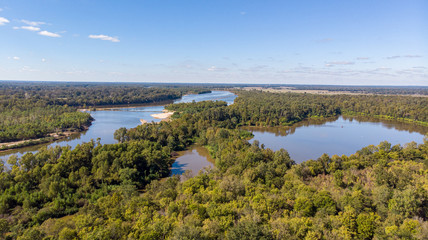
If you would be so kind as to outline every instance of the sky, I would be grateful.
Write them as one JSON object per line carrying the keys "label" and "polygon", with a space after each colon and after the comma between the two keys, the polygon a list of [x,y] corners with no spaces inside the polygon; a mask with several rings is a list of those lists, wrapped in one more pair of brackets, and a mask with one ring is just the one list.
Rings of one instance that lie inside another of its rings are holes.
{"label": "sky", "polygon": [[0,0],[0,80],[134,82],[244,83],[265,84],[395,85],[411,85],[428,86],[428,0],[327,0],[319,1],[301,0],[297,1],[275,0],[143,0],[139,1],[117,0]]}

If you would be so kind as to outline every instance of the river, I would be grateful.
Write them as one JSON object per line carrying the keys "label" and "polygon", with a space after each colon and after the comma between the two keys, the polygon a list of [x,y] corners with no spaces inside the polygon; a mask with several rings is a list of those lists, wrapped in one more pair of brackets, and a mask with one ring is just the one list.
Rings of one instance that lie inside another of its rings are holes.
{"label": "river", "polygon": [[403,146],[408,143],[414,141],[418,143],[423,143],[424,136],[428,131],[428,127],[420,126],[414,124],[391,120],[383,120],[367,117],[347,117],[342,116],[338,117],[321,120],[306,120],[296,124],[291,127],[244,127],[244,129],[251,131],[255,137],[248,142],[252,143],[256,140],[267,148],[274,150],[285,149],[289,152],[291,158],[298,163],[311,159],[316,159],[325,153],[332,155],[349,155],[369,145],[377,145],[383,141],[387,141],[394,145],[399,144]]}
{"label": "river", "polygon": [[[73,135],[66,139],[59,140],[52,143],[44,144],[16,149],[0,153],[0,160],[7,160],[12,155],[16,155],[19,157],[28,152],[36,152],[40,147],[45,146],[49,147],[58,145],[63,146],[69,145],[73,148],[78,144],[79,144],[100,138],[101,144],[112,144],[117,142],[113,137],[115,130],[116,130],[122,127],[133,128],[141,124],[140,119],[143,119],[149,122],[158,122],[162,119],[156,119],[150,115],[155,114],[162,113],[165,105],[145,106],[109,108],[104,110],[90,111],[91,116],[95,119],[87,131]],[[210,100],[216,101],[217,100],[225,101],[231,105],[237,96],[231,92],[225,91],[212,91],[211,93],[199,94],[192,94],[186,95],[181,98],[174,101],[174,103],[196,102]]]}
{"label": "river", "polygon": [[[316,159],[324,153],[331,155],[352,154],[364,147],[371,144],[376,145],[385,140],[393,144],[404,144],[414,141],[422,144],[424,136],[428,131],[427,127],[396,121],[357,117],[351,118],[341,116],[334,118],[319,120],[306,120],[289,127],[262,128],[254,127],[244,127],[255,135],[251,142],[257,140],[267,148],[274,150],[282,148],[287,149],[292,159],[299,163],[309,159]],[[117,142],[113,137],[114,132],[121,127],[133,128],[141,124],[140,119],[157,122],[161,120],[153,118],[151,114],[162,113],[164,105],[156,106],[125,107],[94,111],[90,112],[94,120],[88,131],[71,136],[67,139],[54,142],[44,146],[68,145],[73,148],[78,144],[99,138],[102,144],[111,144]],[[192,170],[193,174],[208,166],[213,166],[214,161],[203,147],[194,147],[188,150],[179,152],[175,162],[172,167],[172,174],[181,174],[187,170]],[[175,103],[211,100],[222,100],[231,105],[237,96],[231,92],[223,91],[213,91],[212,93],[187,95],[173,102]],[[15,153],[18,157],[27,152],[34,152],[43,145],[39,145],[1,153],[0,159],[5,160],[11,155]]]}

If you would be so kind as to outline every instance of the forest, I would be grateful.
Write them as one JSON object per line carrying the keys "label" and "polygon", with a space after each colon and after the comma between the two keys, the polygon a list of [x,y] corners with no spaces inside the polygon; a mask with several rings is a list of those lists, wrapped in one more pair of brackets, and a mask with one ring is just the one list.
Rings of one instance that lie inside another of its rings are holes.
{"label": "forest", "polygon": [[[319,95],[287,93],[269,93],[258,91],[236,91],[239,97],[229,106],[224,102],[204,102],[167,105],[167,109],[175,111],[172,120],[145,124],[132,129],[120,128],[113,134],[119,143],[102,145],[96,141],[82,144],[73,149],[66,147],[43,148],[36,153],[28,153],[19,158],[12,157],[0,167],[0,235],[6,239],[263,239],[428,239],[428,138],[422,144],[410,143],[403,146],[383,142],[376,146],[370,145],[349,156],[325,155],[296,165],[285,149],[273,152],[257,142],[249,144],[251,133],[241,129],[240,126],[288,126],[308,118],[321,118],[339,115],[360,115],[395,119],[423,125],[428,123],[428,99],[408,96]],[[174,151],[185,149],[194,143],[206,147],[215,160],[215,167],[202,171],[196,176],[169,176]]]}
{"label": "forest", "polygon": [[0,103],[3,105],[10,104],[9,101],[13,99],[30,99],[34,101],[44,100],[49,105],[63,105],[83,107],[89,107],[109,105],[117,105],[138,104],[158,102],[173,100],[179,98],[185,94],[195,93],[196,94],[210,92],[205,86],[195,86],[167,85],[153,86],[145,84],[128,84],[84,83],[64,83],[56,82],[52,83],[46,82],[41,83],[37,82],[33,83],[29,82],[0,82]]}
{"label": "forest", "polygon": [[[30,83],[0,82],[0,143],[10,142],[22,140],[39,139],[22,143],[17,146],[24,146],[49,141],[53,139],[52,134],[61,135],[64,131],[78,132],[87,129],[91,123],[92,119],[89,113],[79,112],[77,108],[91,108],[108,105],[113,106],[131,104],[143,104],[174,100],[180,98],[182,95],[192,93],[205,93],[211,91],[207,89],[199,87],[165,87],[159,88],[132,84],[124,85],[111,85],[82,83],[67,84],[61,83],[40,85],[36,83]],[[5,145],[1,149],[6,149],[10,147]]]}
{"label": "forest", "polygon": [[369,94],[392,95],[421,95],[428,96],[428,87],[424,86],[341,86],[329,85],[331,86],[325,85],[286,85],[287,87],[291,87],[298,90],[317,90],[340,91],[345,91],[353,93]]}
{"label": "forest", "polygon": [[250,125],[276,126],[281,125],[289,125],[307,118],[326,117],[341,115],[359,115],[395,119],[412,122],[424,125],[428,124],[428,99],[424,97],[398,96],[366,95],[329,95],[309,94],[287,93],[265,93],[258,91],[238,91],[239,96],[235,101],[236,104],[231,105],[227,112],[239,118],[238,120],[241,124]]}

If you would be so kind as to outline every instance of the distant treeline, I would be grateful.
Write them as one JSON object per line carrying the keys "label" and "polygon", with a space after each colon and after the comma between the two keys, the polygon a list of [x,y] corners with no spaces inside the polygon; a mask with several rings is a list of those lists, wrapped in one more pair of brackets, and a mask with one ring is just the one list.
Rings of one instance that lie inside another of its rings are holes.
{"label": "distant treeline", "polygon": [[141,86],[133,84],[124,84],[120,85],[114,84],[100,84],[80,83],[68,84],[62,83],[46,84],[28,83],[0,82],[0,104],[9,106],[14,99],[30,99],[34,101],[44,100],[49,105],[59,105],[80,106],[78,107],[87,106],[118,105],[119,104],[139,104],[157,102],[178,99],[184,94],[193,93],[203,93],[210,92],[209,89],[198,87],[185,87],[176,88]]}
{"label": "distant treeline", "polygon": [[157,87],[141,86],[133,84],[128,84],[120,85],[116,84],[64,83],[0,82],[0,143],[48,137],[52,133],[60,133],[65,130],[80,131],[89,126],[92,119],[89,113],[77,112],[77,107],[89,108],[95,106],[130,104],[139,104],[169,101],[180,98],[184,94],[194,93],[198,94],[210,92],[210,90],[202,87]]}
{"label": "distant treeline", "polygon": [[335,86],[329,85],[331,86],[323,85],[287,85],[285,86],[292,87],[297,90],[317,90],[340,91],[346,91],[354,93],[371,94],[378,94],[399,95],[428,95],[428,87],[424,86]]}
{"label": "distant treeline", "polygon": [[214,83],[159,83],[153,82],[131,83],[101,82],[40,82],[18,81],[0,81],[0,86],[8,86],[22,88],[36,86],[42,88],[51,87],[55,86],[60,88],[64,87],[68,88],[73,87],[123,87],[152,88],[185,89],[193,89],[193,93],[200,93],[206,91],[211,91],[208,89],[222,89],[220,90],[228,89],[248,87],[277,88],[284,87],[289,87],[293,89],[300,90],[346,91],[353,93],[374,94],[401,95],[428,95],[428,86],[358,86],[336,85],[313,85],[279,84],[236,84]]}
{"label": "distant treeline", "polygon": [[231,118],[243,125],[275,126],[288,125],[298,122],[306,118],[327,117],[335,116],[340,114],[373,116],[383,118],[399,119],[424,124],[428,124],[428,98],[422,97],[400,96],[360,95],[329,95],[286,93],[269,93],[258,91],[238,91],[239,97],[235,99],[235,103],[228,108],[227,113]]}
{"label": "distant treeline", "polygon": [[[249,144],[247,140],[252,134],[239,129],[240,124],[265,123],[268,118],[290,111],[291,122],[304,117],[328,116],[341,110],[339,102],[344,99],[330,96],[325,99],[306,94],[276,94],[256,92],[240,92],[236,104],[228,106],[223,102],[206,102],[172,105],[167,108],[180,112],[178,118],[165,122],[144,124],[132,129],[121,128],[114,134],[120,143],[103,145],[94,142],[84,143],[71,150],[66,147],[43,149],[36,154],[28,153],[22,157],[9,159],[10,171],[0,166],[0,236],[7,239],[240,239],[426,239],[428,232],[428,168],[428,141],[422,144],[410,143],[403,147],[383,142],[377,146],[370,145],[349,156],[329,156],[325,154],[314,160],[296,165],[284,148],[275,152],[256,143]],[[195,143],[205,146],[214,158],[216,168],[203,172],[192,178],[174,176],[158,181],[170,173],[172,153]],[[360,102],[362,111],[372,108],[371,103],[377,97],[349,99],[350,103]],[[396,98],[387,97],[392,105],[405,108],[405,103]],[[380,109],[367,112],[371,114],[382,113]],[[337,106],[329,110],[327,102]]]}
{"label": "distant treeline", "polygon": [[137,140],[148,139],[169,147],[173,150],[180,150],[191,144],[198,134],[211,127],[234,129],[241,126],[286,126],[310,118],[326,118],[342,114],[349,115],[359,115],[383,118],[403,120],[424,125],[428,124],[428,99],[423,97],[398,96],[344,95],[328,95],[285,93],[272,93],[257,91],[237,91],[238,96],[233,104],[229,106],[224,102],[220,101],[214,102],[210,101],[174,104],[166,106],[167,109],[176,111],[175,116],[179,118],[170,123],[150,124],[142,125],[132,129],[117,131],[117,140]]}

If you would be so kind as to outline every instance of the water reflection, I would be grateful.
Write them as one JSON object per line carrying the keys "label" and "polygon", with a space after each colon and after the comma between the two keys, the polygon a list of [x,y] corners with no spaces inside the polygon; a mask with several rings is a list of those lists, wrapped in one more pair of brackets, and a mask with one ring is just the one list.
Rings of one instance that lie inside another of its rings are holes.
{"label": "water reflection", "polygon": [[178,152],[178,155],[173,164],[171,169],[172,175],[179,175],[183,174],[187,170],[191,170],[193,176],[197,174],[201,170],[206,167],[213,167],[215,163],[214,159],[212,159],[207,149],[203,147],[197,146],[193,146],[191,149],[183,151]]}
{"label": "water reflection", "polygon": [[[313,126],[332,127],[336,128],[339,127],[344,127],[338,125],[334,122],[338,121],[339,116],[335,117],[319,119],[312,119],[304,120],[295,124],[291,126],[283,127],[265,127],[247,126],[243,126],[242,129],[264,133],[266,132],[275,134],[275,136],[285,136],[290,135],[295,133],[296,129],[303,127]],[[378,123],[382,127],[389,129],[394,129],[400,131],[406,131],[410,133],[418,133],[424,135],[428,133],[428,127],[405,122],[394,120],[374,118],[373,117],[355,116],[354,117],[340,116],[341,119],[351,122],[355,121],[358,123]],[[327,124],[329,123],[335,123],[333,124]]]}
{"label": "water reflection", "polygon": [[348,120],[352,122],[353,121],[364,122],[379,123],[384,127],[390,129],[394,129],[400,131],[406,131],[412,133],[419,133],[423,135],[427,134],[428,132],[428,127],[419,125],[391,119],[382,119],[370,117],[363,116],[353,117],[349,117],[343,116],[343,119]]}
{"label": "water reflection", "polygon": [[266,132],[275,134],[275,136],[285,136],[289,135],[294,134],[297,128],[308,126],[312,126],[323,125],[329,122],[333,122],[337,120],[339,118],[337,117],[331,117],[333,118],[316,119],[312,119],[304,120],[300,122],[296,123],[291,126],[268,127],[246,126],[245,126],[241,128],[252,132],[254,131],[264,133]]}
{"label": "water reflection", "polygon": [[428,133],[428,127],[420,126],[403,122],[363,117],[343,117],[339,117],[321,120],[307,120],[290,127],[268,127],[264,128],[256,127],[243,127],[243,129],[249,130],[254,134],[254,138],[250,140],[250,144],[255,140],[273,150],[286,149],[289,153],[292,159],[299,163],[309,159],[316,159],[324,153],[331,155],[352,154],[364,147],[370,145],[377,145],[381,142],[386,140],[393,145],[399,144],[403,145],[410,142],[414,141],[418,143],[423,143],[424,136]]}
{"label": "water reflection", "polygon": [[[148,105],[128,106],[119,106],[121,107],[104,106],[96,111],[89,111],[92,116],[95,120],[87,131],[73,135],[66,139],[62,139],[51,143],[42,144],[11,150],[0,152],[0,160],[6,161],[10,155],[16,155],[19,157],[28,152],[36,152],[40,147],[69,146],[72,148],[79,144],[100,138],[100,144],[110,144],[117,143],[113,135],[116,130],[122,127],[133,128],[141,124],[140,118],[150,122],[159,122],[160,120],[151,116],[152,114],[161,113],[163,112],[165,104],[171,103],[171,101],[162,102]],[[225,91],[212,91],[211,93],[199,94],[192,94],[186,95],[181,98],[174,101],[174,103],[189,102],[195,101],[196,102],[210,100],[220,100],[225,101],[229,104],[232,104],[237,95],[231,92]]]}

